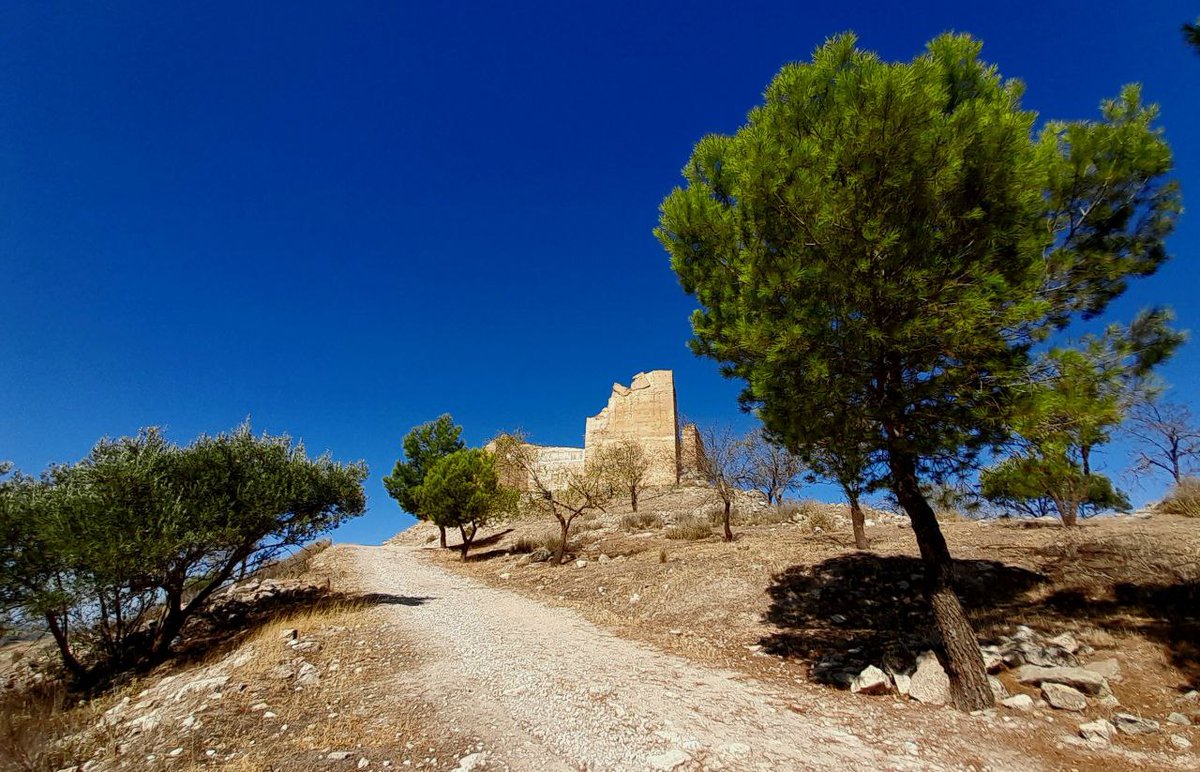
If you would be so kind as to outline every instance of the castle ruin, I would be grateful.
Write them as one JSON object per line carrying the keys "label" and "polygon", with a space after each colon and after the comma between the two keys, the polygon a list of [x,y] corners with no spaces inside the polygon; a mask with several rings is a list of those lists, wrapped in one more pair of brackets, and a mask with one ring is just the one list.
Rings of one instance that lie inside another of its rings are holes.
{"label": "castle ruin", "polygon": [[682,481],[692,482],[700,476],[699,469],[703,459],[703,448],[695,425],[680,426],[672,370],[653,370],[636,374],[628,387],[614,383],[606,406],[597,414],[586,419],[583,448],[530,445],[536,457],[537,475],[552,488],[559,487],[572,471],[581,471],[595,460],[606,445],[627,440],[638,442],[652,462],[645,481],[648,487],[670,487]]}

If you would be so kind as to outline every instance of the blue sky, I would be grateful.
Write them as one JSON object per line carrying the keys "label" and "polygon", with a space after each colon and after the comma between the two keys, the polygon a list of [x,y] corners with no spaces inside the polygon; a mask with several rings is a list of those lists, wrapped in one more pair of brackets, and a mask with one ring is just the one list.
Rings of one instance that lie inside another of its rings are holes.
{"label": "blue sky", "polygon": [[[585,417],[604,405],[610,384],[643,369],[674,368],[681,410],[698,420],[744,422],[734,403],[738,387],[687,350],[689,301],[650,230],[695,141],[707,132],[736,130],[780,65],[805,58],[828,36],[848,29],[887,59],[909,59],[940,31],[966,31],[984,40],[984,57],[1027,85],[1026,105],[1048,118],[1088,118],[1126,82],[1141,81],[1148,100],[1159,102],[1187,203],[1200,193],[1200,57],[1183,46],[1178,26],[1200,13],[1195,2],[1147,3],[685,3],[337,4],[4,3],[0,14],[0,454],[28,472],[82,457],[97,438],[161,424],[178,441],[232,427],[249,415],[258,429],[302,437],[310,449],[370,463],[370,512],[337,533],[339,539],[377,542],[409,523],[381,487],[410,426],[451,411],[473,444],[517,425],[545,444],[581,444]],[[1200,337],[1193,260],[1200,243],[1200,220],[1186,214],[1169,245],[1176,259],[1113,306],[1111,318],[1128,318],[1140,306],[1165,302]],[[1189,402],[1200,370],[1197,341],[1163,371]],[[1119,443],[1103,455],[1117,473],[1127,461]],[[1158,494],[1153,486],[1133,491],[1135,500]]]}

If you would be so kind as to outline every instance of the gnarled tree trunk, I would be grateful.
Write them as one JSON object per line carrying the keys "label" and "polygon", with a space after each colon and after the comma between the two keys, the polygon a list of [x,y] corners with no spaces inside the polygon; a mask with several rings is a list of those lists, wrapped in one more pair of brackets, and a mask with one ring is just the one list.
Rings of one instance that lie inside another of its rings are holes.
{"label": "gnarled tree trunk", "polygon": [[727,498],[724,501],[723,524],[724,531],[723,536],[724,540],[729,541],[733,541],[734,537],[731,528],[731,499]]}
{"label": "gnarled tree trunk", "polygon": [[954,589],[952,559],[935,515],[920,489],[916,472],[916,460],[912,456],[893,448],[888,451],[893,491],[910,518],[925,567],[924,592],[930,605],[945,648],[947,670],[951,684],[951,697],[955,708],[966,711],[985,709],[995,703],[976,636]]}

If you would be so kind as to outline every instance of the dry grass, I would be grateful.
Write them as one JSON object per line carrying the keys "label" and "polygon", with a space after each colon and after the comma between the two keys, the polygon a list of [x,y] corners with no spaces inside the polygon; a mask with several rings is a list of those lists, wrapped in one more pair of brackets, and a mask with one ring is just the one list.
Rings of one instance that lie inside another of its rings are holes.
{"label": "dry grass", "polygon": [[661,529],[664,523],[661,517],[657,514],[643,511],[644,512],[632,513],[625,515],[621,518],[621,527],[628,532],[632,532]]}
{"label": "dry grass", "polygon": [[1159,512],[1190,517],[1200,517],[1200,478],[1192,477],[1184,477],[1178,484],[1174,486],[1157,508]]}
{"label": "dry grass", "polygon": [[100,712],[92,705],[75,706],[76,698],[59,682],[47,682],[22,690],[6,690],[0,700],[0,771],[57,769],[70,765],[76,758],[85,758],[90,754],[78,733],[95,722]]}
{"label": "dry grass", "polygon": [[323,552],[332,544],[332,540],[328,538],[323,538],[301,548],[295,552],[280,559],[272,562],[253,572],[252,577],[260,580],[267,579],[295,579],[308,572],[315,557]]}
{"label": "dry grass", "polygon": [[712,535],[712,525],[708,518],[692,516],[680,517],[674,524],[666,529],[666,538],[673,540],[681,540],[694,541],[707,538]]}
{"label": "dry grass", "polygon": [[509,548],[511,552],[522,554],[532,553],[540,549],[545,549],[555,553],[558,549],[561,541],[561,535],[558,527],[552,528],[542,528],[522,533],[514,540]]}

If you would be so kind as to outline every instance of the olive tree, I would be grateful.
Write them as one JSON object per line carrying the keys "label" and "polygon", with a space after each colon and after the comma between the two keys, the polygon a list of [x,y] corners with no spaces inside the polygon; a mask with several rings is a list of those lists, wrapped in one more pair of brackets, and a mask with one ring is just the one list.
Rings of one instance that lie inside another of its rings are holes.
{"label": "olive tree", "polygon": [[764,494],[769,504],[777,505],[781,503],[784,493],[797,485],[807,470],[806,465],[802,459],[771,437],[761,427],[752,431],[744,438],[747,470],[747,483]]}
{"label": "olive tree", "polygon": [[[168,442],[158,430],[148,429],[133,437],[101,440],[81,462],[51,468],[39,481],[23,479],[0,490],[3,527],[15,538],[0,550],[0,598],[45,621],[60,651],[64,665],[83,686],[130,667],[150,666],[164,660],[186,624],[217,590],[289,548],[302,545],[364,511],[366,465],[336,463],[327,455],[310,460],[303,446],[285,436],[255,435],[244,425],[230,433],[200,437],[183,448]],[[14,528],[10,515],[22,518]]]}
{"label": "olive tree", "polygon": [[1022,86],[979,58],[981,44],[967,36],[942,35],[910,62],[887,63],[843,34],[817,49],[811,61],[784,66],[737,134],[701,138],[684,170],[685,183],[663,201],[658,234],[686,291],[699,301],[692,318],[695,351],[720,362],[723,374],[743,380],[742,405],[757,410],[767,429],[798,451],[844,433],[846,409],[861,418],[860,435],[849,439],[878,455],[879,484],[889,487],[909,517],[925,564],[924,588],[942,638],[956,707],[977,710],[994,702],[974,632],[954,590],[952,557],[921,483],[974,468],[979,454],[1008,438],[1015,408],[1014,386],[1028,380],[1031,347],[1078,316],[1097,316],[1124,290],[1130,277],[1151,275],[1168,256],[1163,243],[1180,210],[1177,187],[1166,179],[1172,154],[1135,85],[1103,104],[1099,121],[1039,123],[1034,113],[1021,108]]}
{"label": "olive tree", "polygon": [[645,490],[647,478],[654,462],[652,454],[648,453],[642,443],[632,439],[624,439],[604,444],[599,450],[595,462],[601,474],[613,487],[628,493],[632,512],[638,512],[639,494]]}
{"label": "olive tree", "polygon": [[699,430],[705,453],[700,460],[701,474],[721,499],[723,506],[722,520],[723,528],[723,538],[727,541],[733,541],[734,537],[731,527],[731,511],[737,492],[748,484],[750,473],[749,446],[746,439],[727,426],[711,425]]}

